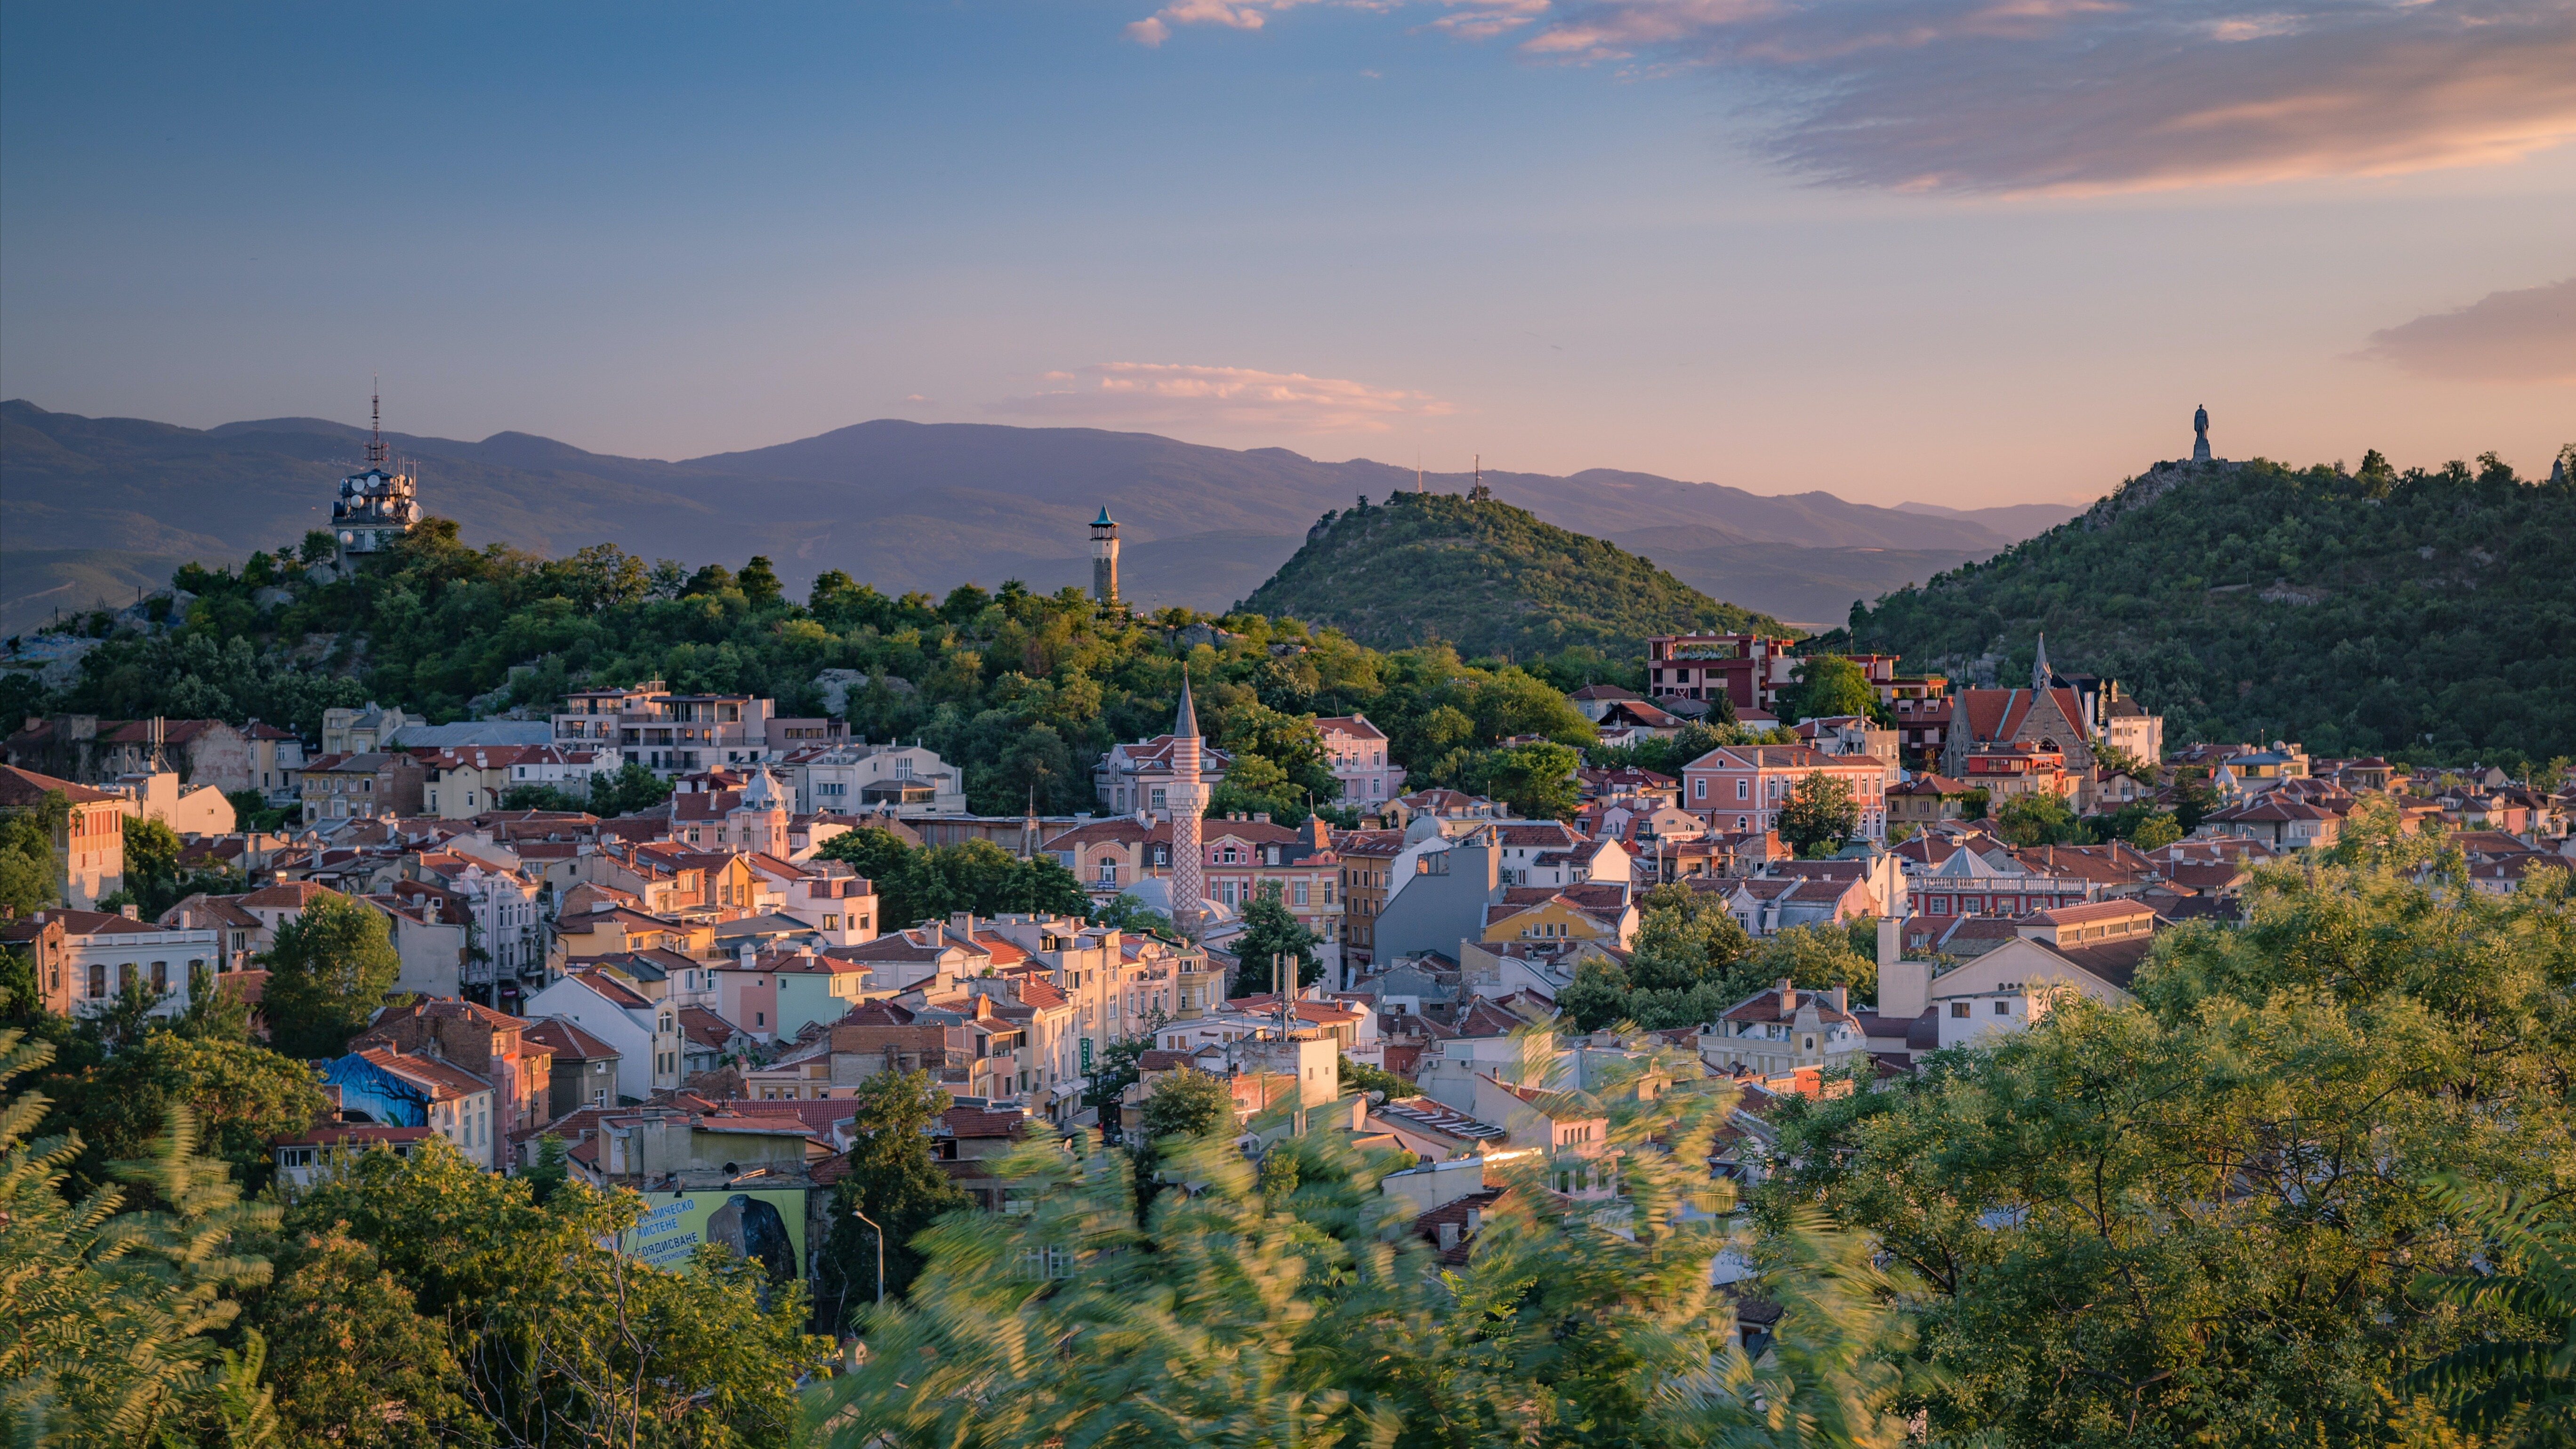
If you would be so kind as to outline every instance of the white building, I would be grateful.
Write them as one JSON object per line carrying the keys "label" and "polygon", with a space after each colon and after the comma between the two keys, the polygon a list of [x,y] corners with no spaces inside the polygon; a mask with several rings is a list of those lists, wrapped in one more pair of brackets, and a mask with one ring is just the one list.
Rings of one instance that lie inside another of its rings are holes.
{"label": "white building", "polygon": [[794,790],[797,812],[852,814],[884,806],[900,816],[966,813],[966,801],[960,771],[923,746],[859,744],[793,751],[779,767]]}
{"label": "white building", "polygon": [[150,1014],[168,1019],[185,1011],[190,1003],[192,972],[205,972],[211,981],[222,955],[221,932],[212,928],[176,928],[140,921],[129,915],[72,910],[46,910],[35,913],[36,922],[60,921],[65,928],[64,963],[71,986],[71,1013],[78,1018],[105,1013],[129,985],[140,984],[155,997]]}
{"label": "white building", "polygon": [[654,1002],[604,970],[571,971],[525,1000],[520,1014],[529,1018],[563,1017],[619,1052],[617,1089],[622,1097],[640,1101],[659,1089],[675,1089],[681,1084],[682,1048],[675,1002]]}

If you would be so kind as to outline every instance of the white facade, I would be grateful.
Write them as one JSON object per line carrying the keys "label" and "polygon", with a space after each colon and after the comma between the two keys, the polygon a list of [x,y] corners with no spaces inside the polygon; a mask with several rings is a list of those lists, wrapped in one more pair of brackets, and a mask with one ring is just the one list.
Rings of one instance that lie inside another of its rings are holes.
{"label": "white facade", "polygon": [[107,1011],[129,982],[140,983],[156,996],[151,1015],[168,1019],[185,1011],[190,1003],[191,968],[213,974],[221,957],[221,933],[215,929],[174,929],[96,913],[71,911],[42,913],[63,918],[66,928],[64,963],[72,990],[72,1009],[74,1016],[94,1016]]}
{"label": "white facade", "polygon": [[538,888],[532,881],[514,873],[469,866],[451,882],[453,888],[470,900],[476,943],[488,954],[495,969],[506,976],[543,967],[547,956],[544,923],[538,908]]}
{"label": "white facade", "polygon": [[855,813],[882,805],[901,815],[962,814],[967,809],[960,771],[923,746],[882,745],[845,745],[792,755],[782,767],[795,789],[796,809],[801,813]]}
{"label": "white facade", "polygon": [[681,1084],[682,1054],[675,1001],[651,1002],[613,982],[597,984],[581,973],[568,974],[526,999],[520,1014],[531,1019],[560,1015],[619,1052],[617,1079],[620,1096],[641,1101],[657,1089],[675,1089]]}

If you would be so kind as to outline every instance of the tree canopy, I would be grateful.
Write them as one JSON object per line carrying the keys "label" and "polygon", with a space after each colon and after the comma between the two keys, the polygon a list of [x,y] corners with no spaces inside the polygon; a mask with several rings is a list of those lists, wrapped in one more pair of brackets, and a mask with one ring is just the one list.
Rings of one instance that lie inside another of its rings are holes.
{"label": "tree canopy", "polygon": [[2445,1299],[2412,1291],[2416,1275],[2468,1272],[2492,1234],[2443,1193],[2442,1174],[2541,1196],[2576,1184],[2576,1130],[2565,1063],[2576,1059],[2576,915],[2564,880],[2498,898],[2472,890],[2457,852],[2398,830],[2394,811],[2366,806],[2344,839],[2310,864],[2257,870],[2244,929],[2191,924],[2161,937],[2126,1006],[2063,999],[2029,1029],[1935,1058],[1927,1072],[1868,1091],[1789,1104],[1766,1202],[1785,1214],[1814,1203],[1874,1238],[1923,1285],[1921,1358],[1940,1387],[1924,1398],[1935,1438],[1981,1433],[1998,1445],[2388,1443],[2409,1411],[2398,1394],[2412,1369],[2529,1329],[2506,1295]]}
{"label": "tree canopy", "polygon": [[316,896],[297,918],[278,928],[272,950],[264,957],[269,973],[262,1000],[273,1043],[287,1055],[308,1058],[338,1057],[346,1048],[347,1039],[365,1026],[399,975],[400,961],[391,941],[385,915],[362,902],[329,891]]}

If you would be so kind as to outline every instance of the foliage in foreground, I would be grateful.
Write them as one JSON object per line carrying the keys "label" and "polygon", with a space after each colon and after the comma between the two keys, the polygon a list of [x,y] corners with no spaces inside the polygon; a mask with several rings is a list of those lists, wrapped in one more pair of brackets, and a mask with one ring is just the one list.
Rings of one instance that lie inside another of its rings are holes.
{"label": "foliage in foreground", "polygon": [[1466,1266],[1442,1270],[1375,1186],[1385,1167],[1322,1135],[1277,1143],[1259,1171],[1218,1134],[1158,1144],[1166,1188],[1138,1227],[1133,1158],[1086,1137],[1072,1150],[1024,1148],[1007,1170],[1044,1193],[1025,1217],[950,1217],[920,1241],[930,1261],[907,1306],[868,1316],[868,1362],[815,1396],[815,1439],[835,1446],[1068,1443],[1127,1446],[1257,1443],[1417,1445],[1900,1445],[1905,1432],[1893,1412],[1905,1331],[1859,1241],[1797,1223],[1765,1240],[1765,1294],[1787,1306],[1780,1338],[1758,1363],[1741,1352],[1731,1300],[1708,1285],[1709,1261],[1728,1244],[1751,1249],[1721,1216],[1729,1195],[1704,1164],[1729,1094],[1688,1090],[1612,1108],[1611,1145],[1626,1152],[1629,1195],[1599,1217],[1551,1209],[1534,1168],[1489,1213]]}
{"label": "foliage in foreground", "polygon": [[2396,1397],[2411,1370],[2476,1345],[2535,1337],[2526,1308],[2508,1295],[2410,1295],[2416,1274],[2468,1272],[2488,1234],[2427,1183],[2444,1171],[2542,1199],[2576,1192],[2576,1128],[2568,1063],[2576,1060],[2576,902],[2561,879],[2501,899],[2472,892],[2458,856],[2430,837],[2403,835],[2385,810],[2359,814],[2343,842],[2311,864],[2258,872],[2244,929],[2186,926],[2164,939],[2136,982],[2137,1004],[2108,1008],[2070,1001],[1989,1049],[1944,1054],[1920,1078],[1791,1110],[1782,1125],[1781,1174],[1764,1199],[1786,1212],[1821,1201],[1842,1224],[1872,1234],[1924,1284],[1922,1356],[1943,1384],[1926,1402],[1935,1435],[2003,1445],[2246,1445],[2397,1442],[2423,1426]]}
{"label": "foliage in foreground", "polygon": [[644,1207],[638,1195],[565,1182],[539,1207],[524,1180],[490,1177],[435,1137],[404,1160],[376,1150],[345,1163],[297,1200],[285,1219],[297,1271],[260,1306],[262,1324],[281,1344],[309,1343],[322,1357],[276,1368],[288,1417],[321,1431],[349,1392],[328,1379],[334,1340],[301,1331],[318,1316],[337,1318],[372,1343],[444,1341],[453,1357],[452,1371],[432,1360],[407,1362],[381,1391],[400,1391],[424,1442],[593,1443],[763,1447],[785,1443],[795,1422],[798,1384],[829,1361],[829,1341],[806,1335],[802,1283],[771,1286],[761,1266],[707,1245],[679,1272],[651,1268],[614,1249]]}
{"label": "foliage in foreground", "polygon": [[[249,1384],[260,1350],[251,1338],[252,1369],[224,1354],[213,1336],[232,1322],[240,1307],[227,1293],[268,1278],[268,1261],[240,1250],[240,1239],[277,1221],[276,1208],[246,1203],[221,1162],[197,1156],[197,1124],[184,1106],[172,1109],[164,1132],[143,1159],[115,1164],[116,1176],[146,1188],[163,1210],[119,1213],[128,1194],[111,1186],[71,1201],[64,1196],[68,1167],[80,1151],[77,1136],[26,1140],[48,1106],[43,1096],[29,1092],[0,1105],[0,1408],[12,1443],[80,1446],[228,1440],[243,1421],[265,1419],[265,1402]],[[53,1048],[0,1029],[0,1084],[45,1064]]]}

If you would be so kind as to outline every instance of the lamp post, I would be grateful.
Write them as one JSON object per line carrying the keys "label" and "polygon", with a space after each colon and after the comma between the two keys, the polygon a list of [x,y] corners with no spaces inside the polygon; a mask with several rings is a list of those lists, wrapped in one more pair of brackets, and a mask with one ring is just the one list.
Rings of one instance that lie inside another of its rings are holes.
{"label": "lamp post", "polygon": [[857,1220],[871,1228],[875,1235],[876,1251],[876,1305],[882,1307],[884,1300],[884,1254],[883,1230],[854,1205],[852,1214]]}

